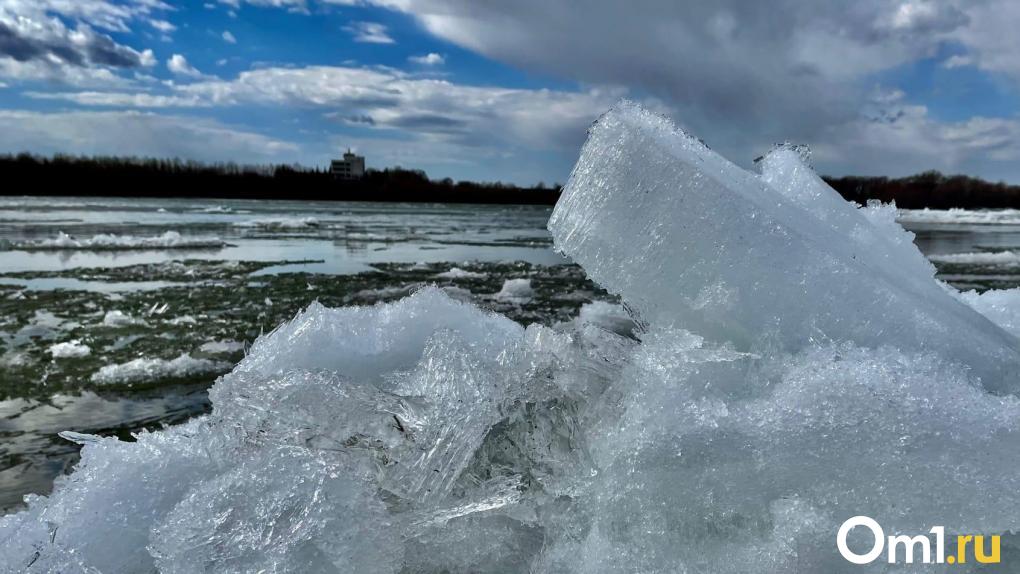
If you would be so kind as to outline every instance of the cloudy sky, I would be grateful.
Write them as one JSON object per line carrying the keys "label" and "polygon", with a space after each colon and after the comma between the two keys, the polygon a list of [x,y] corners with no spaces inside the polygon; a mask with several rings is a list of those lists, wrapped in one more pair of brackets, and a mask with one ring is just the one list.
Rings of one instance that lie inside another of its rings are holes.
{"label": "cloudy sky", "polygon": [[667,115],[743,166],[778,141],[810,144],[816,167],[823,173],[904,175],[931,168],[1020,183],[1020,4],[1014,0],[777,0],[773,2],[665,0],[0,0],[0,152],[70,153],[169,156],[215,161],[324,163],[348,145],[368,156],[369,166],[399,165],[426,169],[431,176],[527,183],[564,181],[590,122],[622,96],[639,101]]}

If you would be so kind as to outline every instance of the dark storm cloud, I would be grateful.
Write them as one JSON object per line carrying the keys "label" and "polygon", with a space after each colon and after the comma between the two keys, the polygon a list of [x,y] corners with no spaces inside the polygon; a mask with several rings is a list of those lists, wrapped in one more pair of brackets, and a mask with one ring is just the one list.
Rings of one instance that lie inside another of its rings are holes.
{"label": "dark storm cloud", "polygon": [[126,68],[137,67],[143,65],[138,53],[131,49],[116,43],[108,36],[92,35],[85,49],[88,55],[88,59],[94,64]]}
{"label": "dark storm cloud", "polygon": [[27,62],[39,60],[49,61],[50,56],[54,56],[64,63],[76,66],[98,65],[125,68],[139,67],[143,64],[141,56],[138,52],[116,43],[108,36],[97,34],[87,29],[77,31],[82,41],[76,42],[72,41],[68,34],[56,35],[46,38],[39,38],[19,33],[16,29],[0,20],[0,57],[9,57],[19,62]]}
{"label": "dark storm cloud", "polygon": [[0,21],[0,54],[11,57],[18,61],[22,62],[27,61],[44,56],[48,51],[37,42],[19,35]]}
{"label": "dark storm cloud", "polygon": [[42,59],[51,54],[66,62],[76,65],[84,65],[83,56],[73,48],[66,44],[54,43],[21,35],[15,30],[0,21],[0,56],[8,56],[20,62],[25,62],[38,59]]}
{"label": "dark storm cloud", "polygon": [[394,127],[416,131],[419,130],[432,132],[461,131],[465,129],[467,122],[459,118],[432,113],[426,114],[414,114],[402,115],[389,123]]}
{"label": "dark storm cloud", "polygon": [[405,0],[398,2],[379,1],[414,14],[430,32],[483,55],[529,70],[535,70],[595,85],[621,85],[661,100],[683,124],[737,157],[753,154],[755,148],[788,138],[811,140],[826,127],[854,119],[872,87],[861,79],[928,54],[940,38],[967,24],[969,17],[951,2],[859,0],[749,2],[742,0],[638,0],[634,2],[599,0],[551,2],[547,0]]}

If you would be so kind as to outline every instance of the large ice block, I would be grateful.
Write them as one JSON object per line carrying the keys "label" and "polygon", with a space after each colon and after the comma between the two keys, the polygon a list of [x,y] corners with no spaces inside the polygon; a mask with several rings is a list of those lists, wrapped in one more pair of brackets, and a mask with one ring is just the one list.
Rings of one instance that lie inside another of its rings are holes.
{"label": "large ice block", "polygon": [[904,351],[927,351],[966,365],[989,390],[1017,392],[1020,363],[1017,340],[942,290],[911,246],[873,222],[813,175],[808,175],[796,154],[786,153],[767,159],[765,180],[733,164],[662,117],[629,102],[620,103],[596,121],[549,223],[557,248],[582,266],[595,281],[623,298],[646,322],[681,326],[720,342],[732,342],[738,349],[777,348],[795,352],[822,341],[850,341],[866,347],[893,346]]}

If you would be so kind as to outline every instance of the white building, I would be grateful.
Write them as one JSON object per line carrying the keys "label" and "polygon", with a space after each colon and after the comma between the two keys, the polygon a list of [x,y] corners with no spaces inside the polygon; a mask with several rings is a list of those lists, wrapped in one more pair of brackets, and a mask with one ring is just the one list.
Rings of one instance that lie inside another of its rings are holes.
{"label": "white building", "polygon": [[330,171],[335,179],[346,180],[352,180],[361,179],[365,173],[365,157],[354,154],[348,149],[341,160],[332,160]]}

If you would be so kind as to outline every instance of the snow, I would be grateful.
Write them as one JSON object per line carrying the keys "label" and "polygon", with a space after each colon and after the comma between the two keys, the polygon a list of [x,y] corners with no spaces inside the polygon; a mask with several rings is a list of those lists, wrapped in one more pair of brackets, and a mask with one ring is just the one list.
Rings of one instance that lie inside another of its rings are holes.
{"label": "snow", "polygon": [[230,368],[231,364],[207,359],[196,359],[187,354],[183,354],[171,360],[155,358],[140,358],[124,363],[108,365],[102,367],[92,375],[91,382],[98,384],[126,384],[149,383],[165,379],[181,379],[195,377],[208,374],[216,374]]}
{"label": "snow", "polygon": [[[394,303],[332,309],[316,303],[253,343],[247,356],[209,390],[212,413],[179,426],[139,434],[134,442],[77,433],[62,436],[83,445],[81,463],[46,497],[30,497],[26,511],[0,518],[0,570],[54,572],[524,572],[547,573],[634,572],[839,572],[847,567],[833,544],[838,525],[850,515],[872,516],[890,533],[923,533],[936,524],[953,533],[1004,534],[1003,546],[1014,546],[1020,522],[1020,402],[1016,395],[1017,340],[1013,335],[1017,292],[958,294],[939,285],[885,208],[856,209],[815,179],[800,152],[780,147],[762,161],[760,177],[729,163],[660,117],[624,102],[595,124],[550,223],[555,243],[625,304],[594,303],[583,308],[580,318],[554,327],[521,325],[427,287]],[[140,359],[124,371],[152,376],[152,359]],[[635,327],[626,335],[612,328],[628,317]],[[853,571],[887,572],[881,560]]]}
{"label": "snow", "polygon": [[990,210],[968,210],[957,208],[945,210],[927,209],[900,209],[897,218],[900,223],[921,224],[962,224],[985,225],[1020,225],[1020,210],[1012,209]]}
{"label": "snow", "polygon": [[453,267],[447,271],[438,274],[434,277],[441,279],[483,279],[488,276],[484,273],[474,272],[461,269],[457,267]]}
{"label": "snow", "polygon": [[533,297],[534,293],[530,279],[524,278],[512,279],[505,280],[500,291],[495,294],[495,299],[500,301],[511,302],[525,302]]}
{"label": "snow", "polygon": [[49,351],[51,355],[54,359],[63,358],[78,358],[87,356],[91,354],[91,348],[77,339],[56,344],[50,346]]}
{"label": "snow", "polygon": [[55,239],[50,239],[16,243],[12,244],[9,248],[27,250],[131,250],[154,249],[219,248],[226,246],[226,242],[217,237],[186,237],[175,231],[167,231],[161,235],[150,237],[138,237],[127,235],[121,236],[113,234],[98,234],[86,239],[78,239],[60,231]]}

